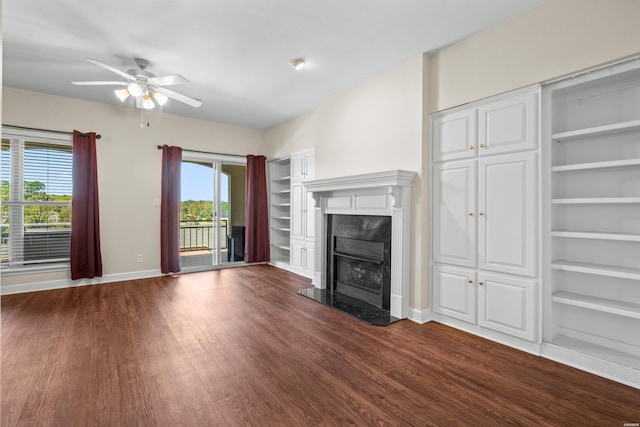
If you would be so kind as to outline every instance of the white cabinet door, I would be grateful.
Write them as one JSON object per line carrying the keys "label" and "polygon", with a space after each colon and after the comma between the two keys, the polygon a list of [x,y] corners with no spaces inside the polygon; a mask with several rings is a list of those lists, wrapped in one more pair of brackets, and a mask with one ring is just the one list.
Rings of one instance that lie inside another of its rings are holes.
{"label": "white cabinet door", "polygon": [[291,156],[291,180],[298,180],[310,179],[314,177],[315,167],[314,150],[307,150],[309,151],[300,152],[296,153]]}
{"label": "white cabinet door", "polygon": [[434,119],[433,123],[434,149],[433,155],[434,161],[452,160],[475,157],[477,148],[476,109],[470,109],[440,116]]}
{"label": "white cabinet door", "polygon": [[309,241],[314,239],[315,235],[315,201],[312,196],[312,193],[305,190],[306,196],[305,202],[306,201],[304,214],[305,232],[305,239]]}
{"label": "white cabinet door", "polygon": [[308,274],[313,274],[315,265],[315,252],[313,244],[306,244],[304,252],[304,272]]}
{"label": "white cabinet door", "polygon": [[467,160],[434,165],[433,209],[433,262],[445,263],[471,267],[476,267],[476,194],[475,182],[476,178],[476,160]]}
{"label": "white cabinet door", "polygon": [[535,296],[536,282],[532,280],[522,279],[488,273],[480,271],[478,275],[478,325],[490,329],[535,342],[536,337],[535,320],[536,301]]}
{"label": "white cabinet door", "polygon": [[501,155],[479,159],[478,165],[478,268],[494,271],[534,277],[536,273],[536,209],[535,211],[537,174],[536,161],[536,154],[531,152]]}
{"label": "white cabinet door", "polygon": [[472,323],[476,323],[476,294],[475,271],[468,269],[439,265],[433,265],[433,311],[457,319]]}
{"label": "white cabinet door", "polygon": [[291,238],[304,239],[304,233],[305,229],[304,220],[304,211],[306,203],[306,196],[304,186],[299,183],[293,183],[291,186],[291,207],[290,228]]}
{"label": "white cabinet door", "polygon": [[488,155],[509,152],[535,149],[537,138],[537,92],[513,97],[483,105],[478,108],[478,126],[479,130],[478,145],[479,155]]}
{"label": "white cabinet door", "polygon": [[304,265],[305,249],[304,241],[291,240],[290,248],[291,252],[291,256],[290,263],[291,267],[299,270],[303,270]]}

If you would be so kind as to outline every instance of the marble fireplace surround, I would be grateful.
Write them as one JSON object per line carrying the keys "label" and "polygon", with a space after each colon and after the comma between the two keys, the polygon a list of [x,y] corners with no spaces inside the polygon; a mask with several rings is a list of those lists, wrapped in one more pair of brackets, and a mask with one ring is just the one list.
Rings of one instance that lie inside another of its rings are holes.
{"label": "marble fireplace surround", "polygon": [[332,214],[347,215],[383,215],[392,217],[391,258],[391,279],[390,312],[391,316],[402,319],[408,316],[410,269],[411,208],[411,186],[416,173],[411,171],[399,170],[306,181],[304,183],[307,191],[311,192],[315,201],[315,269],[313,283],[316,288],[327,289],[327,217]]}

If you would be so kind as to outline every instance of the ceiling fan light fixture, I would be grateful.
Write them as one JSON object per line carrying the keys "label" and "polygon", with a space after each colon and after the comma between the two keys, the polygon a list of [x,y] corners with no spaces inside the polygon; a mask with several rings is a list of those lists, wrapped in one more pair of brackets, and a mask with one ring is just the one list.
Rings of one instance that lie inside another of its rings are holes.
{"label": "ceiling fan light fixture", "polygon": [[154,93],[153,91],[153,96],[159,105],[162,106],[167,102],[168,98],[167,96],[159,92],[155,91]]}
{"label": "ceiling fan light fixture", "polygon": [[142,90],[141,86],[134,82],[128,85],[127,89],[130,95],[134,96],[135,97],[139,96],[142,94]]}
{"label": "ceiling fan light fixture", "polygon": [[142,105],[144,109],[152,109],[156,106],[155,105],[148,94],[146,94],[143,96],[143,100]]}
{"label": "ceiling fan light fixture", "polygon": [[300,70],[304,67],[306,63],[304,59],[305,58],[296,58],[291,61],[291,64],[295,70],[299,71]]}
{"label": "ceiling fan light fixture", "polygon": [[123,89],[118,89],[114,91],[114,92],[120,101],[124,102],[129,96],[130,95],[128,90],[125,88]]}

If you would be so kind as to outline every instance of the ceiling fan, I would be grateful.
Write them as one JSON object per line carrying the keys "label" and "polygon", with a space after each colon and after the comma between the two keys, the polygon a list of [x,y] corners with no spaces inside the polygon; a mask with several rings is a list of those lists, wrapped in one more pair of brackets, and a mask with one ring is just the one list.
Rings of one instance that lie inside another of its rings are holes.
{"label": "ceiling fan", "polygon": [[169,98],[176,100],[196,108],[202,105],[201,101],[181,94],[163,87],[167,86],[188,83],[187,79],[178,74],[162,76],[158,76],[146,70],[149,64],[147,60],[139,58],[134,59],[138,68],[130,69],[125,72],[97,60],[85,58],[85,60],[117,74],[125,79],[124,81],[89,81],[71,82],[72,84],[82,86],[87,85],[126,86],[125,88],[114,90],[116,96],[123,102],[130,96],[136,97],[136,108],[153,109],[156,103],[163,106]]}

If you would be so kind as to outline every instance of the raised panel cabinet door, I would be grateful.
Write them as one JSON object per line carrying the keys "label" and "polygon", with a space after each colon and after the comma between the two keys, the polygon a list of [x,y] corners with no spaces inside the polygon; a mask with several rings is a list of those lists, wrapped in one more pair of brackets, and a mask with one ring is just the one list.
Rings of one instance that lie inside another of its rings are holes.
{"label": "raised panel cabinet door", "polygon": [[433,211],[432,223],[433,231],[433,262],[445,263],[469,267],[476,267],[476,222],[477,214],[475,210],[476,200],[476,160],[468,160],[467,161],[449,162],[434,166]]}
{"label": "raised panel cabinet door", "polygon": [[306,201],[305,208],[304,222],[305,230],[305,239],[308,241],[312,241],[315,237],[315,202],[311,192],[305,192],[306,196],[305,203]]}
{"label": "raised panel cabinet door", "polygon": [[304,160],[304,168],[305,166],[304,175],[304,179],[311,179],[314,177],[315,173],[315,155],[314,151],[310,151],[305,153]]}
{"label": "raised panel cabinet door", "polygon": [[483,105],[478,108],[478,152],[480,156],[509,152],[535,149],[537,145],[537,92],[513,97]]}
{"label": "raised panel cabinet door", "polygon": [[535,153],[515,153],[479,159],[478,165],[478,268],[493,271],[535,277],[536,273],[536,224],[537,220],[536,209],[537,173],[536,162],[537,158]]}
{"label": "raised panel cabinet door", "polygon": [[315,270],[315,251],[313,245],[307,244],[306,243],[304,253],[304,269],[305,273],[312,274]]}
{"label": "raised panel cabinet door", "polygon": [[303,185],[298,183],[298,184],[291,184],[291,205],[290,228],[291,239],[292,238],[304,239],[304,211],[306,204],[306,192]]}
{"label": "raised panel cabinet door", "polygon": [[304,266],[304,241],[291,240],[291,245],[290,247],[291,251],[290,258],[290,263],[291,267],[297,269],[302,270]]}
{"label": "raised panel cabinet door", "polygon": [[291,180],[300,180],[304,179],[305,165],[305,158],[304,154],[298,154],[292,155],[291,160]]}
{"label": "raised panel cabinet door", "polygon": [[478,325],[490,329],[531,341],[536,341],[535,316],[536,305],[536,282],[532,280],[504,276],[482,272],[478,272]]}
{"label": "raised panel cabinet door", "polygon": [[476,157],[477,149],[476,109],[469,109],[436,117],[433,121],[434,151],[433,156],[435,162],[440,161],[462,159]]}
{"label": "raised panel cabinet door", "polygon": [[471,323],[476,323],[476,291],[475,271],[468,269],[439,265],[434,265],[433,272],[433,311],[450,317]]}

